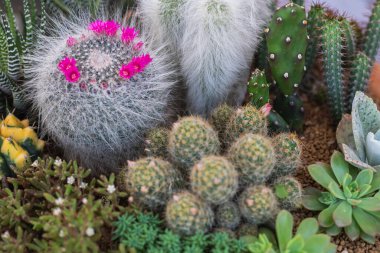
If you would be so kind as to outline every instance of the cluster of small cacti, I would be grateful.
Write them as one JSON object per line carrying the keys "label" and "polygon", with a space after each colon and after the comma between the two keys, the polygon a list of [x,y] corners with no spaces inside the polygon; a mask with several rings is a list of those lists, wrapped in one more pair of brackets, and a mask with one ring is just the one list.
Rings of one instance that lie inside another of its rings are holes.
{"label": "cluster of small cacti", "polygon": [[29,121],[25,120],[21,121],[11,113],[0,123],[0,172],[4,173],[7,176],[13,175],[13,168],[18,169],[23,169],[30,165],[41,153],[44,147],[45,142],[39,139],[33,128],[29,126]]}
{"label": "cluster of small cacti", "polygon": [[[160,210],[165,208],[165,214],[167,226],[177,233],[184,235],[191,235],[198,231],[208,232],[213,228],[218,231],[240,231],[239,225],[247,221],[255,228],[259,225],[270,221],[281,208],[293,209],[300,207],[300,199],[302,195],[302,189],[300,183],[295,179],[291,175],[300,164],[301,154],[301,143],[295,134],[284,133],[274,136],[268,136],[266,110],[259,110],[250,104],[235,110],[227,105],[222,105],[212,113],[211,123],[199,117],[190,116],[179,119],[170,130],[161,128],[152,130],[146,143],[149,157],[128,164],[120,175],[122,183],[129,193],[131,202],[153,210]],[[181,173],[183,179],[188,178],[188,182],[174,180]],[[165,138],[152,138],[158,133],[164,133]],[[219,133],[212,128],[211,124],[218,129]],[[163,167],[171,168],[162,172]],[[221,142],[226,146],[221,149]]]}

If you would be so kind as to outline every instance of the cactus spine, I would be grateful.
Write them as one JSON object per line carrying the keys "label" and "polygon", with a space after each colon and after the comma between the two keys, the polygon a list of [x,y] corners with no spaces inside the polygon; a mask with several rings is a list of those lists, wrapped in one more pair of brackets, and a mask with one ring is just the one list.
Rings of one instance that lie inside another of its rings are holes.
{"label": "cactus spine", "polygon": [[146,148],[145,150],[148,156],[159,157],[165,158],[168,157],[168,150],[167,152],[168,140],[169,130],[165,128],[154,128],[148,132],[146,141]]}
{"label": "cactus spine", "polygon": [[267,81],[266,79],[265,72],[258,69],[256,69],[252,74],[248,83],[248,88],[247,88],[250,98],[251,104],[259,108],[269,102],[269,91],[270,85]]}
{"label": "cactus spine", "polygon": [[351,24],[350,21],[343,17],[341,21],[341,26],[342,28],[345,41],[346,51],[346,57],[348,60],[352,60],[356,53],[356,49],[357,45],[356,40],[355,33]]}
{"label": "cactus spine", "polygon": [[127,171],[124,178],[127,192],[131,194],[133,201],[140,203],[149,208],[154,210],[164,206],[175,190],[177,190],[179,181],[179,174],[173,166],[168,162],[158,158],[146,158],[133,162],[129,162]]}
{"label": "cactus spine", "polygon": [[294,172],[301,162],[301,154],[302,150],[301,143],[297,136],[298,135],[286,133],[283,133],[273,137],[272,141],[273,143],[277,161],[275,170],[273,174],[274,177],[285,176],[283,175],[288,175]]}
{"label": "cactus spine", "polygon": [[376,2],[372,11],[372,14],[366,30],[365,38],[363,49],[364,47],[364,53],[372,60],[374,60],[378,50],[380,43],[380,0],[376,0]]}
{"label": "cactus spine", "polygon": [[174,195],[167,205],[165,215],[167,226],[175,232],[181,235],[186,236],[190,236],[198,232],[207,232],[211,227],[213,223],[214,219],[214,215],[211,208],[208,204],[198,197],[189,192],[185,191]]}
{"label": "cactus spine", "polygon": [[343,43],[342,32],[339,21],[333,18],[327,20],[322,30],[322,42],[324,65],[325,78],[328,89],[328,98],[332,113],[333,118],[336,123],[339,122],[344,112],[343,74],[342,63],[342,55]]}
{"label": "cactus spine", "polygon": [[266,31],[266,37],[267,41],[269,62],[273,77],[281,90],[285,95],[289,95],[293,94],[293,90],[299,86],[305,71],[305,56],[307,44],[307,22],[304,7],[302,7],[293,3],[289,3],[276,11]]}
{"label": "cactus spine", "polygon": [[291,211],[300,207],[301,207],[302,203],[302,187],[298,180],[293,177],[287,176],[288,177],[283,177],[276,180],[274,184],[274,192],[278,199],[280,204],[281,208]]}
{"label": "cactus spine", "polygon": [[231,229],[233,230],[236,229],[239,225],[241,220],[241,216],[239,208],[234,202],[227,202],[217,207],[215,215],[216,223],[219,227]]}
{"label": "cactus spine", "polygon": [[174,124],[169,136],[169,152],[173,160],[179,165],[184,168],[189,169],[198,161],[203,157],[209,155],[215,155],[219,153],[220,149],[220,143],[216,131],[203,119],[196,117],[185,117]]}
{"label": "cactus spine", "polygon": [[219,205],[231,199],[235,195],[238,188],[238,174],[233,166],[226,158],[222,157],[213,156],[204,157],[204,158],[196,164],[195,164],[191,171],[190,180],[192,191],[199,196],[208,202],[212,204]]}
{"label": "cactus spine", "polygon": [[265,182],[267,178],[271,175],[276,162],[275,157],[275,152],[272,145],[271,140],[266,137],[260,135],[250,134],[245,134],[238,139],[231,147],[228,154],[229,158],[233,163],[236,167],[240,174],[241,181],[246,184],[253,183],[261,183]]}
{"label": "cactus spine", "polygon": [[239,206],[243,217],[249,222],[253,224],[262,224],[270,220],[275,216],[278,211],[278,204],[275,196],[271,189],[262,185],[258,185],[247,188],[240,196],[239,199]]}
{"label": "cactus spine", "polygon": [[224,139],[225,131],[227,127],[227,125],[234,113],[234,108],[224,103],[218,107],[212,112],[211,117],[211,123],[216,131],[217,131],[220,139]]}

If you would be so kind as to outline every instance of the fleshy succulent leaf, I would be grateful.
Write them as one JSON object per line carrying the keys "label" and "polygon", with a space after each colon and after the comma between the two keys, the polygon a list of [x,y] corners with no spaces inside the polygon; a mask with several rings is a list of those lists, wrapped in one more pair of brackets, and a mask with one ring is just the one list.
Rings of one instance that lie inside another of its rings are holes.
{"label": "fleshy succulent leaf", "polygon": [[287,245],[286,250],[290,252],[301,252],[303,249],[305,245],[305,242],[301,235],[297,235],[289,241]]}
{"label": "fleshy succulent leaf", "polygon": [[307,239],[318,232],[319,226],[319,225],[316,219],[314,218],[306,218],[308,219],[304,219],[299,226],[296,233],[297,235],[301,235],[304,239]]}
{"label": "fleshy succulent leaf", "polygon": [[326,235],[322,234],[316,234],[318,235],[314,235],[307,240],[306,240],[304,249],[304,252],[313,253],[317,253],[324,252],[320,250],[323,249],[327,248],[330,244],[330,237]]}
{"label": "fleshy succulent leaf", "polygon": [[380,202],[378,198],[374,197],[368,197],[370,198],[365,198],[361,199],[361,201],[359,205],[358,203],[358,207],[364,209],[362,210],[371,211],[380,211]]}
{"label": "fleshy succulent leaf", "polygon": [[334,225],[335,223],[334,224],[333,214],[336,209],[339,205],[339,203],[336,203],[332,205],[320,212],[318,216],[318,220],[321,226],[326,227],[330,227]]}
{"label": "fleshy succulent leaf", "polygon": [[353,211],[353,215],[358,225],[361,229],[363,231],[367,234],[371,236],[376,236],[380,229],[380,223],[378,219],[377,219],[373,216],[360,208],[354,208]]}
{"label": "fleshy succulent leaf", "polygon": [[342,144],[346,144],[348,146],[352,149],[355,149],[355,143],[352,130],[352,119],[351,115],[347,114],[344,114],[338,126],[336,132],[336,138],[340,149],[342,150]]}
{"label": "fleshy succulent leaf", "polygon": [[342,230],[342,228],[335,225],[332,226],[326,229],[326,233],[331,236],[335,236],[339,235]]}
{"label": "fleshy succulent leaf", "polygon": [[343,185],[343,181],[346,174],[348,174],[349,170],[349,166],[347,162],[344,159],[344,158],[343,154],[337,151],[335,151],[331,157],[331,167],[334,173],[334,174],[340,185]]}
{"label": "fleshy succulent leaf", "polygon": [[303,206],[306,208],[313,211],[319,211],[324,210],[327,206],[319,201],[320,196],[321,198],[321,193],[318,189],[310,187],[305,189],[303,199],[302,198]]}
{"label": "fleshy succulent leaf", "polygon": [[330,183],[328,187],[328,189],[332,195],[333,194],[336,198],[342,199],[342,200],[346,199],[346,198],[343,192],[340,188],[338,184],[334,181],[330,182]]}
{"label": "fleshy succulent leaf", "polygon": [[356,178],[356,182],[358,183],[359,187],[366,184],[371,184],[373,177],[373,171],[372,171],[368,169],[366,170],[362,170],[358,175]]}
{"label": "fleshy succulent leaf", "polygon": [[348,146],[344,144],[342,144],[342,150],[344,154],[345,158],[346,161],[352,165],[358,168],[363,169],[370,169],[375,170],[373,167],[366,163],[361,161],[360,157],[358,156],[354,150],[353,150]]}
{"label": "fleshy succulent leaf", "polygon": [[370,244],[375,244],[375,237],[367,234],[365,233],[361,233],[360,237],[361,237],[362,240]]}
{"label": "fleshy succulent leaf", "polygon": [[314,180],[322,186],[327,189],[328,189],[329,184],[333,181],[335,182],[335,177],[332,172],[332,170],[330,166],[326,164],[318,163],[320,164],[314,164],[309,166],[308,169],[309,173]]}
{"label": "fleshy succulent leaf", "polygon": [[345,201],[341,201],[341,202],[337,208],[335,210],[333,214],[333,218],[336,225],[336,226],[340,227],[344,227],[349,226],[352,222],[352,206],[348,203]]}
{"label": "fleshy succulent leaf", "polygon": [[285,252],[285,250],[289,241],[291,240],[292,236],[293,223],[293,219],[292,215],[288,212],[283,210],[278,215],[276,221],[276,231],[280,252]]}
{"label": "fleshy succulent leaf", "polygon": [[360,194],[357,196],[360,198],[366,195],[368,195],[372,187],[370,186],[372,185],[366,184],[364,186],[363,184],[360,188]]}
{"label": "fleshy succulent leaf", "polygon": [[346,235],[353,241],[359,238],[360,236],[360,228],[356,222],[355,219],[353,219],[351,224],[348,226],[344,228]]}

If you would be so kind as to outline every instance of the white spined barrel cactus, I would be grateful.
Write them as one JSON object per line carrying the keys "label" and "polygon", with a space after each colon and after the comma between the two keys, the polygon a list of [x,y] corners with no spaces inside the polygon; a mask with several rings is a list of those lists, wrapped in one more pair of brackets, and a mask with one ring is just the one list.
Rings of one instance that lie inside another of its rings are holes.
{"label": "white spined barrel cactus", "polygon": [[152,31],[158,42],[168,37],[171,37],[171,48],[178,54],[183,76],[187,86],[187,106],[189,111],[194,114],[209,115],[216,107],[224,102],[231,104],[241,104],[246,91],[246,83],[248,79],[253,56],[260,39],[263,27],[270,17],[271,11],[270,7],[271,1],[263,0],[139,0],[139,10],[143,21]]}
{"label": "white spined barrel cactus", "polygon": [[361,92],[357,92],[353,102],[351,115],[344,115],[344,116],[338,126],[337,131],[337,141],[344,154],[346,161],[355,166],[362,169],[371,169],[380,171],[380,113],[374,101]]}
{"label": "white spined barrel cactus", "polygon": [[152,48],[151,38],[144,32],[144,28],[140,31],[133,27],[135,18],[123,22],[98,20],[94,22],[82,17],[72,21],[57,21],[55,29],[58,33],[51,37],[42,37],[31,59],[34,63],[31,69],[34,77],[29,83],[28,87],[32,90],[31,97],[39,114],[44,133],[51,137],[63,148],[67,159],[77,159],[84,165],[98,172],[110,171],[115,170],[125,161],[134,157],[140,150],[146,131],[166,121],[168,117],[168,105],[171,101],[171,94],[176,81],[174,65],[170,64],[170,54],[161,48]]}

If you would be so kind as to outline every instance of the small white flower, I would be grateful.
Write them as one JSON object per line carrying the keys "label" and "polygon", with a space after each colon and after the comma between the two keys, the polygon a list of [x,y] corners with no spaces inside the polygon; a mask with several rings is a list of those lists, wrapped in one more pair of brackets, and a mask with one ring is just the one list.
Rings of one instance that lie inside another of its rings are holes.
{"label": "small white flower", "polygon": [[113,185],[108,185],[107,190],[110,194],[114,193],[116,190],[115,186]]}
{"label": "small white flower", "polygon": [[62,160],[60,159],[56,159],[54,163],[55,166],[60,167],[62,164]]}
{"label": "small white flower", "polygon": [[10,234],[9,231],[5,231],[1,236],[4,240],[10,238]]}
{"label": "small white flower", "polygon": [[88,202],[87,198],[83,198],[82,201],[83,204],[87,204]]}
{"label": "small white flower", "polygon": [[53,215],[57,216],[61,214],[62,211],[61,208],[57,207],[59,208],[54,208],[53,211]]}
{"label": "small white flower", "polygon": [[38,167],[39,164],[38,160],[36,160],[30,165],[33,167]]}
{"label": "small white flower", "polygon": [[86,234],[88,237],[92,237],[95,233],[94,229],[91,227],[90,227],[86,229]]}
{"label": "small white flower", "polygon": [[79,186],[81,189],[85,189],[86,188],[88,184],[84,182],[81,182],[80,186]]}
{"label": "small white flower", "polygon": [[62,205],[64,201],[63,198],[59,197],[55,200],[55,204],[58,205]]}
{"label": "small white flower", "polygon": [[63,238],[65,234],[63,230],[60,230],[59,235],[59,237]]}
{"label": "small white flower", "polygon": [[67,184],[71,185],[75,182],[75,178],[72,176],[71,176],[67,178]]}

